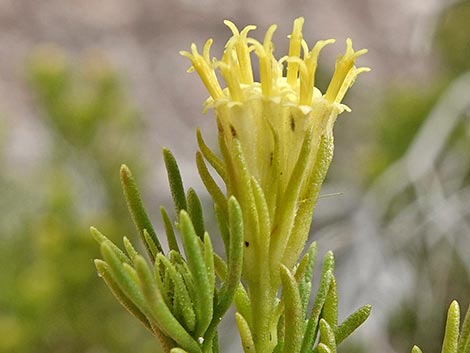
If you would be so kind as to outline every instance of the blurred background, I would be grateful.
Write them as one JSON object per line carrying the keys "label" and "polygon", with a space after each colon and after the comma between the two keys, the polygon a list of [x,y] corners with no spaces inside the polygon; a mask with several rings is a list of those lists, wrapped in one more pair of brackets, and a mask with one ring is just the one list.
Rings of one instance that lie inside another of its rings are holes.
{"label": "blurred background", "polygon": [[[305,16],[304,37],[310,44],[319,39],[338,38],[336,44],[324,50],[320,62],[320,89],[325,88],[333,70],[335,57],[344,51],[344,40],[350,35],[356,49],[367,47],[370,53],[360,59],[359,66],[371,66],[372,72],[361,76],[345,101],[354,111],[342,115],[335,126],[336,155],[314,217],[311,240],[318,240],[321,253],[333,248],[336,255],[341,319],[365,302],[373,304],[372,317],[339,352],[409,352],[415,343],[428,353],[439,353],[447,308],[452,299],[458,299],[464,313],[470,301],[470,1],[430,0],[304,0],[249,1],[193,0],[81,0],[0,0],[0,289],[0,353],[45,352],[92,353],[157,352],[156,344],[139,323],[122,309],[95,274],[92,259],[98,256],[98,248],[87,231],[92,223],[118,243],[123,235],[136,239],[119,186],[118,166],[124,162],[134,171],[157,229],[161,227],[157,206],[171,203],[160,149],[167,145],[177,156],[185,182],[204,195],[203,187],[195,172],[195,128],[199,126],[210,143],[215,147],[216,131],[211,112],[203,116],[200,109],[207,94],[196,75],[185,74],[189,63],[177,53],[193,41],[200,45],[210,36],[215,40],[213,55],[219,57],[230,32],[221,21],[228,18],[240,26],[257,24],[256,38],[261,38],[269,24],[277,23],[275,56],[282,57],[287,51],[287,39],[294,17]],[[221,337],[224,352],[240,352],[232,317],[227,318]],[[210,220],[210,200],[205,196],[205,210]]]}

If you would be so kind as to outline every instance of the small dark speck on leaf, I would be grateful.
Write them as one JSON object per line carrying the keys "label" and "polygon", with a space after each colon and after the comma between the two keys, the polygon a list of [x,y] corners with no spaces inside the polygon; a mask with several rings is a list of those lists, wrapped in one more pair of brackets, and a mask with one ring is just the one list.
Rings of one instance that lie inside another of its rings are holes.
{"label": "small dark speck on leaf", "polygon": [[230,125],[230,129],[231,131],[232,137],[236,138],[237,136],[237,132],[233,125]]}
{"label": "small dark speck on leaf", "polygon": [[293,132],[295,131],[296,126],[295,121],[293,116],[291,116],[290,119],[290,127]]}

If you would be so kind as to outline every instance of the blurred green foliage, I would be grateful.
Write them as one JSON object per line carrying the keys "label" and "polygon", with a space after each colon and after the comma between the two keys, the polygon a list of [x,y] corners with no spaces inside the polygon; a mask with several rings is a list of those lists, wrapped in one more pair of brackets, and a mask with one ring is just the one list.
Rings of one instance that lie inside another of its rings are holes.
{"label": "blurred green foliage", "polygon": [[440,54],[441,61],[447,71],[454,75],[470,70],[470,32],[469,28],[470,14],[470,0],[456,1],[442,13],[436,33],[436,47]]}
{"label": "blurred green foliage", "polygon": [[[398,82],[387,89],[378,113],[378,119],[373,119],[372,131],[375,141],[370,147],[364,170],[367,186],[394,162],[401,158],[409,148],[417,133],[444,92],[454,79],[470,69],[470,32],[467,27],[470,20],[470,0],[456,2],[444,9],[438,20],[434,45],[434,51],[438,60],[438,68],[427,81],[406,86]],[[415,287],[403,301],[391,306],[387,329],[391,346],[398,352],[409,352],[413,344],[419,345],[424,352],[435,353],[440,352],[445,323],[445,309],[453,298],[460,300],[463,308],[468,306],[468,290],[470,286],[469,269],[459,259],[456,247],[445,238],[428,245],[433,234],[431,227],[417,225],[425,216],[416,220],[415,229],[410,229],[406,247],[401,246],[396,256],[405,258],[413,272]],[[460,124],[455,127],[447,142],[446,150],[459,151],[456,155],[468,158],[470,143],[468,136],[468,123],[462,118]],[[411,185],[389,205],[385,223],[416,201],[415,188]],[[461,177],[465,185],[470,185],[470,172]],[[393,244],[393,240],[386,240],[389,244]],[[441,173],[440,178],[447,178]],[[448,237],[459,235],[454,233]],[[441,192],[446,193],[445,187]]]}
{"label": "blurred green foliage", "polygon": [[[426,249],[422,244],[416,244],[409,259],[414,266],[416,280],[412,291],[415,295],[409,296],[390,309],[391,314],[388,320],[388,333],[393,346],[398,352],[409,352],[411,343],[418,345],[424,352],[439,353],[443,339],[446,315],[446,309],[453,297],[462,303],[462,314],[464,314],[469,302],[468,297],[468,290],[470,286],[470,279],[466,265],[460,258],[453,246],[443,239],[430,249]],[[442,266],[443,262],[447,266]]]}
{"label": "blurred green foliage", "polygon": [[384,99],[376,118],[372,121],[375,141],[371,149],[364,167],[366,185],[370,183],[394,162],[404,155],[413,139],[435,104],[447,82],[440,81],[428,87],[417,87],[405,86],[396,84],[392,87],[388,87]]}
{"label": "blurred green foliage", "polygon": [[436,70],[434,74],[424,82],[413,84],[404,84],[400,82],[392,82],[387,88],[376,117],[372,121],[372,135],[376,138],[369,151],[364,168],[366,185],[370,183],[394,162],[403,156],[421,126],[441,95],[455,76],[470,70],[470,31],[466,29],[470,20],[470,0],[456,2],[443,10],[439,17],[434,40],[434,50],[440,64],[440,70]]}
{"label": "blurred green foliage", "polygon": [[[127,313],[112,300],[103,283],[97,280],[92,260],[99,254],[88,230],[89,224],[98,223],[110,234],[129,235],[133,229],[120,188],[118,171],[121,162],[133,160],[133,170],[142,171],[135,163],[141,131],[137,112],[127,98],[117,73],[105,59],[96,53],[86,56],[80,63],[74,63],[56,48],[46,47],[39,50],[31,59],[29,66],[30,81],[39,112],[49,134],[50,145],[47,154],[32,175],[24,175],[17,178],[0,178],[0,187],[7,192],[2,193],[1,209],[19,217],[12,226],[6,227],[6,219],[0,226],[0,313],[0,353],[33,352],[109,352],[118,353],[130,352],[137,341],[143,352],[154,352],[155,345],[138,325],[128,325]],[[34,185],[35,192],[21,189],[24,184]]]}

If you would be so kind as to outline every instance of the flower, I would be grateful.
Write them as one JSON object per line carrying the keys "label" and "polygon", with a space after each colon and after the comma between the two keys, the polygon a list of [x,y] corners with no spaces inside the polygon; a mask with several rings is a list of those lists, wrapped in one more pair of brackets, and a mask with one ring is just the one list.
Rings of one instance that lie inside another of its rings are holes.
{"label": "flower", "polygon": [[[276,60],[273,54],[274,48],[272,40],[277,25],[269,26],[262,43],[248,36],[255,26],[247,26],[241,31],[230,21],[224,22],[232,30],[232,36],[227,42],[221,59],[211,59],[210,54],[212,39],[207,40],[200,54],[195,44],[191,44],[191,52],[180,52],[193,63],[188,71],[196,71],[210,94],[204,105],[204,110],[214,109],[219,133],[219,145],[222,161],[200,140],[201,153],[220,175],[226,186],[226,197],[204,167],[201,176],[219,209],[226,210],[226,199],[233,194],[239,202],[243,213],[245,246],[243,278],[247,287],[252,309],[250,327],[257,352],[269,352],[274,348],[277,323],[279,318],[276,313],[277,294],[280,284],[280,269],[282,264],[292,270],[303,250],[308,237],[312,216],[319,192],[333,155],[333,125],[338,115],[349,108],[341,102],[358,74],[370,69],[354,67],[355,60],[368,50],[353,51],[351,39],[347,39],[345,53],[337,59],[334,73],[325,94],[315,87],[315,74],[319,55],[322,48],[335,41],[331,39],[319,41],[310,50],[302,35],[303,17],[294,20],[288,55]],[[255,80],[252,67],[252,57],[259,61],[259,83]],[[218,74],[225,80],[225,89],[220,85]],[[204,163],[201,156],[198,163]]]}
{"label": "flower", "polygon": [[[303,18],[296,18],[290,38],[289,54],[279,59],[274,58],[272,38],[277,25],[269,26],[262,43],[247,36],[256,26],[247,26],[241,31],[230,21],[223,22],[231,29],[233,35],[226,44],[222,59],[210,59],[211,38],[206,41],[201,55],[193,42],[190,53],[182,50],[181,54],[189,59],[193,66],[187,71],[196,71],[210,94],[205,104],[205,109],[214,108],[221,137],[222,151],[229,151],[224,156],[226,167],[229,171],[228,193],[236,196],[243,205],[247,185],[243,185],[239,171],[235,170],[230,155],[235,141],[239,144],[249,177],[253,177],[259,185],[266,199],[272,228],[281,226],[283,217],[288,219],[279,236],[285,239],[279,243],[286,245],[295,222],[295,216],[301,204],[307,202],[313,212],[312,198],[316,201],[319,189],[310,187],[319,171],[315,166],[323,164],[317,158],[322,138],[332,151],[332,135],[333,125],[338,115],[344,111],[351,111],[341,101],[359,73],[369,71],[369,68],[356,68],[353,63],[360,56],[366,53],[366,49],[353,51],[351,38],[346,40],[346,52],[337,59],[334,74],[324,95],[315,85],[315,75],[319,53],[323,47],[336,41],[332,39],[318,41],[310,50],[302,35]],[[255,82],[252,67],[252,51],[258,59],[260,82]],[[297,170],[302,176],[297,176],[295,170],[302,158],[302,148],[307,142],[307,158],[303,158],[303,170]],[[289,203],[291,209],[287,211],[283,204],[291,198],[293,192],[295,201]],[[227,87],[221,87],[216,71],[220,73]],[[307,234],[302,234],[300,241],[305,242]],[[294,256],[290,256],[289,264],[294,264]],[[296,253],[304,247],[295,246]],[[277,237],[273,228],[272,237]]]}

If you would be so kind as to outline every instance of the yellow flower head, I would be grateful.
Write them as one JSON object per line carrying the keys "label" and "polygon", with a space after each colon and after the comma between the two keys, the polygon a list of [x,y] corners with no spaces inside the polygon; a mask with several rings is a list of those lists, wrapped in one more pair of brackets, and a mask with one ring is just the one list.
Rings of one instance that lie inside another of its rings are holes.
{"label": "yellow flower head", "polygon": [[[236,196],[241,203],[249,203],[254,183],[258,186],[266,200],[270,224],[271,253],[281,262],[282,256],[290,257],[289,263],[294,260],[294,253],[303,248],[296,245],[290,256],[285,253],[296,222],[301,222],[297,213],[304,203],[309,208],[304,217],[311,216],[318,192],[326,171],[319,172],[318,168],[322,166],[327,169],[333,148],[332,129],[338,115],[349,108],[340,102],[359,73],[370,70],[366,68],[355,68],[355,59],[366,53],[365,49],[354,52],[351,40],[347,39],[345,53],[337,59],[334,73],[325,94],[315,87],[315,75],[319,55],[322,48],[335,41],[331,39],[319,41],[310,49],[302,35],[303,17],[294,20],[288,55],[276,60],[273,53],[274,47],[272,40],[277,25],[269,26],[262,43],[248,36],[255,26],[248,26],[240,31],[231,21],[224,21],[233,34],[226,44],[221,59],[210,59],[211,38],[206,42],[201,55],[195,44],[191,44],[191,52],[181,51],[182,55],[188,58],[192,64],[189,71],[196,71],[210,94],[204,109],[213,108],[217,119],[220,146],[227,172],[227,194]],[[259,82],[255,81],[252,66],[252,58],[259,60]],[[295,241],[303,242],[308,230],[302,230],[300,238]],[[225,87],[220,86],[219,76],[224,79]],[[278,244],[276,238],[282,238]]]}

